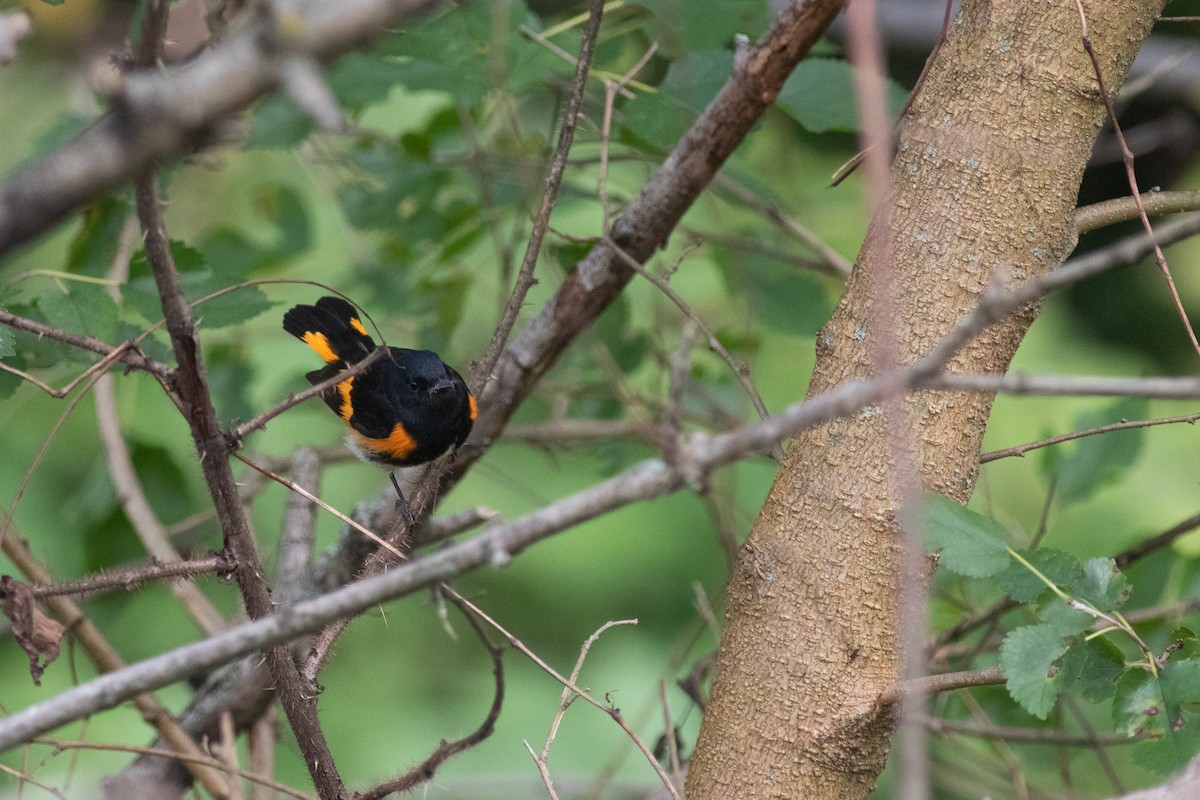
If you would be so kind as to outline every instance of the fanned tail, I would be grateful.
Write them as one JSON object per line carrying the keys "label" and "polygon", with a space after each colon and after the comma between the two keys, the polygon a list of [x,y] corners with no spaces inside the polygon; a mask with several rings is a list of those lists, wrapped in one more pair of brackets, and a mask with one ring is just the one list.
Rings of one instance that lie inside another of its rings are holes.
{"label": "fanned tail", "polygon": [[283,329],[307,344],[329,365],[351,365],[363,359],[375,349],[375,343],[367,333],[354,306],[339,297],[327,296],[319,299],[315,305],[297,305],[286,312],[283,318]]}

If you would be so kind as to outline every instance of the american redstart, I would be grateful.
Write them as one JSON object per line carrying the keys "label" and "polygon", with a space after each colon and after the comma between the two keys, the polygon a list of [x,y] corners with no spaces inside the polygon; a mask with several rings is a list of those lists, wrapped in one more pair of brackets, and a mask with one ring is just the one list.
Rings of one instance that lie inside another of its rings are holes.
{"label": "american redstart", "polygon": [[[432,351],[389,347],[389,352],[369,366],[363,373],[346,378],[321,394],[323,400],[350,428],[345,443],[362,459],[389,468],[423,464],[461,446],[472,429],[476,414],[476,401],[460,375]],[[364,359],[377,348],[352,304],[338,297],[324,296],[313,305],[297,305],[285,313],[282,328],[311,347],[327,363],[323,368],[305,374],[308,381],[315,386]],[[412,525],[412,513],[393,475],[391,480],[398,494],[400,508]]]}

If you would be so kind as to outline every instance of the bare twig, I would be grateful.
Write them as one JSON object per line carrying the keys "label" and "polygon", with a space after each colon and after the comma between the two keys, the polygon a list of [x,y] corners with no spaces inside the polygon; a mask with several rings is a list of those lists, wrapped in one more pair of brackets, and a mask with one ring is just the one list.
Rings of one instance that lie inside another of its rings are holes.
{"label": "bare twig", "polygon": [[880,696],[878,702],[882,705],[894,703],[906,696],[921,697],[932,694],[979,686],[1004,684],[1005,678],[998,666],[980,670],[926,675],[912,681],[906,681],[894,687],[888,692]]}
{"label": "bare twig", "polygon": [[994,725],[984,725],[941,718],[924,717],[923,722],[931,732],[939,734],[957,734],[992,739],[1001,739],[1023,743],[1078,747],[1093,747],[1097,739],[1106,745],[1134,744],[1145,737],[1131,737],[1124,734],[1116,734],[1094,737],[1066,734],[1053,728],[1024,728]]}
{"label": "bare twig", "polygon": [[[680,800],[680,796],[661,766],[650,751],[628,724],[621,714],[619,709],[596,700],[577,685],[574,679],[565,678],[524,644],[523,642],[475,605],[443,583],[442,590],[455,597],[463,604],[507,639],[513,647],[536,663],[540,668],[577,696],[605,713],[617,723],[652,766],[670,795],[675,800]],[[577,663],[576,675],[586,655],[586,649],[606,628],[620,624],[633,624],[637,621],[620,621],[608,623],[591,636]]]}
{"label": "bare twig", "polygon": [[733,357],[690,305],[672,289],[668,283],[650,272],[611,238],[608,234],[602,238],[603,244],[611,249],[626,267],[640,275],[660,290],[704,335],[710,349],[717,353],[726,363],[743,388],[760,418],[766,418],[769,413],[757,389],[750,378],[748,365],[733,358]]}
{"label": "bare twig", "polygon": [[317,496],[300,485],[268,470],[240,454],[233,456],[255,470],[286,487],[297,495],[329,512],[352,528],[375,542],[382,548],[387,550],[401,560],[407,558],[406,554],[355,520],[323,501]]}
{"label": "bare twig", "polygon": [[[65,596],[50,595],[43,598],[43,603],[79,644],[102,672],[111,674],[127,668],[126,663],[74,601]],[[199,747],[178,723],[166,707],[147,689],[128,694],[125,699],[131,699],[145,720],[152,725],[176,753],[193,759],[202,755]],[[55,584],[52,575],[35,557],[21,537],[11,536],[1,542],[4,553],[29,581],[45,586]],[[208,766],[188,760],[189,769],[202,785],[219,798],[226,797],[227,787],[223,776]]]}
{"label": "bare twig", "polygon": [[192,578],[198,575],[230,572],[235,564],[224,555],[216,554],[204,558],[185,560],[177,560],[167,563],[153,563],[140,567],[96,573],[75,581],[66,581],[50,584],[35,584],[30,587],[34,597],[90,595],[118,589],[127,591],[135,589],[149,583],[167,579]]}
{"label": "bare twig", "polygon": [[1183,305],[1161,246],[1154,239],[1154,234],[1138,184],[1134,167],[1134,154],[1127,144],[1114,107],[1112,97],[1107,89],[1098,57],[1089,36],[1087,17],[1081,0],[1074,1],[1079,16],[1082,44],[1092,64],[1100,96],[1105,106],[1121,151],[1129,186],[1147,237],[1154,241],[1153,251],[1156,263],[1165,280],[1178,314],[1195,351],[1200,357],[1200,344]]}
{"label": "bare twig", "polygon": [[504,348],[529,291],[536,282],[534,271],[562,180],[582,105],[584,92],[604,10],[604,0],[590,0],[588,23],[583,34],[571,90],[541,203],[537,212],[515,284],[485,355],[472,371],[472,384],[478,393],[482,393]]}
{"label": "bare twig", "polygon": [[[564,686],[557,713],[554,718],[541,754],[534,758],[544,765],[548,762],[549,752],[566,711],[576,696],[569,686]],[[637,619],[608,621],[587,638],[581,647],[579,656],[568,679],[570,684],[574,684],[577,680],[591,647],[606,630],[619,625],[637,625]]]}
{"label": "bare twig", "polygon": [[[237,561],[236,578],[247,614],[254,620],[270,616],[274,609],[248,521],[240,501],[228,458],[231,449],[219,426],[208,387],[192,310],[186,299],[170,250],[153,174],[139,179],[135,192],[139,219],[143,228],[146,252],[155,280],[179,369],[179,392],[203,472],[222,530],[225,548]],[[314,692],[306,689],[288,648],[278,644],[267,651],[267,660],[284,708],[305,757],[305,763],[323,800],[337,800],[346,794],[317,717]]]}
{"label": "bare twig", "polygon": [[495,689],[492,703],[484,720],[472,733],[452,742],[443,741],[426,759],[397,778],[382,783],[372,789],[355,794],[355,800],[378,800],[390,794],[405,792],[432,779],[437,769],[448,759],[477,745],[492,734],[502,706],[505,693],[505,684],[502,658],[504,650],[492,644],[487,635],[473,614],[460,598],[447,597],[460,611],[480,641],[488,651],[492,660]]}
{"label": "bare twig", "polygon": [[1153,191],[1141,196],[1141,208],[1136,197],[1121,197],[1078,208],[1075,214],[1077,232],[1081,234],[1114,224],[1140,218],[1142,211],[1149,215],[1160,215],[1200,211],[1200,191]]}
{"label": "bare twig", "polygon": [[1027,452],[1048,446],[1090,436],[1116,431],[1142,428],[1160,425],[1184,423],[1193,424],[1200,419],[1200,414],[1191,414],[1172,417],[1146,420],[1126,420],[1085,430],[1058,435],[999,450],[982,453],[979,459],[981,464],[1008,457],[1023,457]]}
{"label": "bare twig", "polygon": [[[221,760],[200,754],[194,755],[186,755],[161,748],[145,747],[108,743],[43,738],[34,740],[34,743],[52,746],[57,751],[86,750],[97,750],[159,756],[178,760],[185,763],[200,765],[221,771],[228,771],[228,766]],[[256,773],[238,769],[232,773],[238,777],[269,788],[275,791],[300,800],[314,800],[313,796],[282,783],[268,779]]]}
{"label": "bare twig", "polygon": [[[79,349],[114,359],[133,369],[147,372],[166,382],[171,382],[174,378],[174,371],[165,365],[147,357],[137,350],[129,348],[123,345],[115,347],[92,337],[78,335],[66,332],[45,324],[30,320],[0,309],[0,323],[12,328],[55,340]],[[47,391],[53,395],[60,396],[69,390],[64,389],[58,393],[42,386]],[[120,351],[116,356],[113,351]]]}
{"label": "bare twig", "polygon": [[[181,562],[182,558],[168,537],[164,527],[145,496],[118,418],[114,382],[111,373],[102,374],[95,387],[95,397],[97,430],[104,448],[109,474],[127,518],[148,553],[158,561],[166,564]],[[210,635],[225,627],[225,619],[194,583],[173,581],[168,585],[171,591],[205,633]]]}

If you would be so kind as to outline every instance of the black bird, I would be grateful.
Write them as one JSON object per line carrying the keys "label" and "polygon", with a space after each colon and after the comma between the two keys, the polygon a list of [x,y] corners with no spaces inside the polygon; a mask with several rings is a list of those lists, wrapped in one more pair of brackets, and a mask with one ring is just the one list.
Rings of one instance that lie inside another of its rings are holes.
{"label": "black bird", "polygon": [[[423,464],[461,446],[472,429],[477,412],[476,401],[460,375],[432,351],[388,347],[389,352],[369,366],[363,373],[346,378],[320,394],[323,400],[350,428],[345,442],[360,458],[388,469]],[[340,297],[325,296],[312,305],[297,305],[285,313],[282,328],[311,347],[326,362],[323,368],[305,374],[308,381],[315,386],[367,357],[377,346],[364,327],[354,306]],[[411,526],[413,515],[393,474],[391,478],[399,498],[398,504]]]}

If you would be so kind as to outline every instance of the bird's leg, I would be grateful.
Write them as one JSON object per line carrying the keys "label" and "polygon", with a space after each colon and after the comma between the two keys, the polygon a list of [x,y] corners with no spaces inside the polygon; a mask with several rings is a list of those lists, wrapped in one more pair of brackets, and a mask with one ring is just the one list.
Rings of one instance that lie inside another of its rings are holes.
{"label": "bird's leg", "polygon": [[393,472],[389,472],[389,476],[397,495],[396,508],[399,514],[404,518],[407,528],[410,530],[415,526],[416,522],[415,516],[411,507],[404,495]]}

